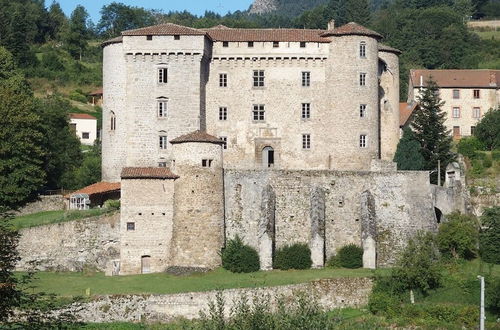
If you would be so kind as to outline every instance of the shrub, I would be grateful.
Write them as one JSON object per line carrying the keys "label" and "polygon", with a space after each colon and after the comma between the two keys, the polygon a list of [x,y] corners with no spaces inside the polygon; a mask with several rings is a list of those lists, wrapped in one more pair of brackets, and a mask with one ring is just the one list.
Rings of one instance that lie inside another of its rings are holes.
{"label": "shrub", "polygon": [[285,246],[282,248],[277,250],[275,256],[273,264],[273,268],[278,269],[286,270],[291,269],[309,269],[312,264],[311,256],[311,252],[309,248],[306,244],[296,244],[289,246]]}
{"label": "shrub", "polygon": [[235,238],[228,241],[226,247],[222,249],[221,258],[222,256],[222,264],[223,268],[235,273],[246,273],[258,271],[260,268],[259,258],[258,254],[256,250],[249,246],[244,244],[239,236],[236,236]]}
{"label": "shrub", "polygon": [[488,280],[486,284],[486,308],[493,313],[498,317],[500,317],[500,277],[495,277]]}
{"label": "shrub", "polygon": [[483,214],[480,219],[481,221],[481,230],[479,236],[480,255],[485,262],[491,263],[500,264],[500,244],[497,242],[500,242],[500,206],[495,206],[497,207],[488,208],[483,211]]}
{"label": "shrub", "polygon": [[446,217],[449,221],[440,225],[438,234],[437,235],[437,240],[440,251],[444,256],[457,259],[461,258],[469,260],[475,258],[477,255],[478,238],[479,234],[477,220],[472,216],[463,215],[457,212]]}
{"label": "shrub", "polygon": [[487,157],[483,160],[483,164],[484,168],[490,168],[492,166],[492,162],[491,158]]}
{"label": "shrub", "polygon": [[83,103],[87,103],[87,99],[85,95],[82,94],[75,90],[70,93],[69,98],[72,100]]}
{"label": "shrub", "polygon": [[334,268],[341,268],[342,266],[339,259],[338,254],[334,256],[331,256],[327,261],[327,267]]}
{"label": "shrub", "polygon": [[484,167],[481,161],[481,160],[476,159],[472,161],[472,174],[479,175],[483,174],[484,172]]}
{"label": "shrub", "polygon": [[348,244],[340,249],[337,254],[336,259],[338,259],[337,263],[342,267],[347,268],[361,268],[363,265],[363,249],[355,244]]}
{"label": "shrub", "polygon": [[496,161],[500,160],[500,150],[493,150],[492,153],[492,159]]}
{"label": "shrub", "polygon": [[487,154],[484,152],[480,151],[476,151],[475,153],[474,151],[474,154],[472,158],[476,159],[477,160],[485,160],[487,158]]}
{"label": "shrub", "polygon": [[107,200],[104,204],[104,208],[111,210],[119,210],[120,208],[120,200]]}
{"label": "shrub", "polygon": [[374,290],[369,297],[368,307],[369,311],[373,314],[384,315],[390,316],[395,315],[400,308],[399,306],[400,304],[399,300],[393,295],[387,292],[382,292]]}
{"label": "shrub", "polygon": [[458,152],[463,155],[469,158],[474,158],[475,154],[476,151],[480,150],[484,150],[484,144],[479,141],[475,136],[470,136],[472,137],[465,137],[461,139],[460,140],[457,147]]}

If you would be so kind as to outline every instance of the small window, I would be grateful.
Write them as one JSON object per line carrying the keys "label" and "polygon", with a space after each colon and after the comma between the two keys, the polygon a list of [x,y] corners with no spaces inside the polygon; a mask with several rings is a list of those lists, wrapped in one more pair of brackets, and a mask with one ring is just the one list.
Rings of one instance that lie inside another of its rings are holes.
{"label": "small window", "polygon": [[227,107],[219,107],[219,120],[223,121],[227,120],[228,110],[227,112]]}
{"label": "small window", "polygon": [[223,47],[225,47],[225,48],[229,46],[229,42],[225,41],[222,43]]}
{"label": "small window", "polygon": [[159,137],[159,148],[163,150],[167,149],[167,136],[163,135],[162,135],[160,136]]}
{"label": "small window", "polygon": [[365,104],[360,104],[359,109],[359,113],[361,118],[362,118],[366,117],[366,113],[367,105]]}
{"label": "small window", "polygon": [[478,107],[474,107],[473,110],[473,118],[478,119],[481,117],[481,109]]}
{"label": "small window", "polygon": [[359,52],[360,58],[366,58],[366,44],[365,42],[361,42],[359,48]]}
{"label": "small window", "polygon": [[163,162],[159,162],[158,165],[158,167],[164,168],[167,167],[167,163],[162,161]]}
{"label": "small window", "polygon": [[88,132],[82,132],[82,139],[89,139],[90,137],[90,133]]}
{"label": "small window", "polygon": [[127,222],[127,231],[135,231],[135,223],[133,222]]}
{"label": "small window", "polygon": [[220,139],[224,142],[223,147],[224,150],[228,149],[227,148],[227,137],[223,136],[220,136]]}
{"label": "small window", "polygon": [[359,78],[359,85],[362,86],[366,86],[366,73],[360,73]]}
{"label": "small window", "polygon": [[227,75],[226,73],[222,73],[220,74],[219,75],[219,86],[222,87],[227,87]]}
{"label": "small window", "polygon": [[[116,117],[114,113],[111,114],[110,123],[110,130],[114,131],[116,128]],[[76,127],[75,128],[76,130]]]}
{"label": "small window", "polygon": [[162,68],[158,69],[158,82],[161,83],[167,83],[168,79],[168,69],[166,68]]}
{"label": "small window", "polygon": [[308,87],[310,86],[310,82],[311,74],[310,72],[302,72],[302,86],[304,87]]}
{"label": "small window", "polygon": [[475,128],[477,127],[474,126],[472,126],[470,127],[471,135],[475,135]]}
{"label": "small window", "polygon": [[256,121],[264,121],[265,119],[265,106],[261,104],[262,105],[253,105],[253,120]]}
{"label": "small window", "polygon": [[311,114],[310,113],[311,106],[310,103],[302,103],[302,107],[301,118],[304,119],[310,119]]}
{"label": "small window", "polygon": [[460,97],[460,90],[455,89],[454,91],[453,89],[453,99],[459,99]]}
{"label": "small window", "polygon": [[279,42],[278,41],[274,41],[273,44],[273,48],[278,48],[279,46]]}
{"label": "small window", "polygon": [[311,139],[310,134],[303,134],[302,137],[302,148],[305,149],[310,149],[311,147]]}
{"label": "small window", "polygon": [[174,40],[180,40],[180,35],[174,35]]}
{"label": "small window", "polygon": [[211,167],[212,163],[213,160],[211,159],[202,159],[202,167],[207,168]]}
{"label": "small window", "polygon": [[256,87],[264,87],[265,78],[264,71],[265,70],[254,70],[253,73],[253,86]]}
{"label": "small window", "polygon": [[153,40],[153,36],[152,35],[148,35],[147,34],[146,39],[149,41]]}
{"label": "small window", "polygon": [[460,108],[458,107],[453,107],[452,112],[452,118],[460,118]]}
{"label": "small window", "polygon": [[475,89],[474,91],[473,89],[473,98],[476,99],[480,99],[480,91],[479,89]]}
{"label": "small window", "polygon": [[247,45],[249,48],[253,48],[254,47],[254,43],[255,42],[251,41],[247,43]]}
{"label": "small window", "polygon": [[366,148],[367,146],[367,136],[365,135],[360,135],[359,142],[360,149],[361,148]]}
{"label": "small window", "polygon": [[165,100],[159,100],[157,104],[157,114],[159,118],[163,118],[167,117],[167,101]]}
{"label": "small window", "polygon": [[300,42],[300,48],[306,48],[306,42]]}

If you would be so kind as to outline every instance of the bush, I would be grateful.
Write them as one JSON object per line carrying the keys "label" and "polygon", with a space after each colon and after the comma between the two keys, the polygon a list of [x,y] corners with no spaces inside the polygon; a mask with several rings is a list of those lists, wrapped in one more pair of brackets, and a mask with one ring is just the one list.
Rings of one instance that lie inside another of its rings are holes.
{"label": "bush", "polygon": [[120,200],[107,200],[104,204],[104,208],[111,210],[119,210],[120,208]]}
{"label": "bush", "polygon": [[492,153],[492,159],[496,161],[500,160],[500,150],[493,150]]}
{"label": "bush", "polygon": [[222,259],[222,264],[223,268],[235,273],[246,273],[258,271],[260,268],[259,256],[256,250],[249,246],[244,244],[239,236],[236,236],[235,238],[228,241],[226,247],[222,249],[221,255]]}
{"label": "bush", "polygon": [[483,174],[484,172],[484,167],[481,160],[476,159],[472,161],[472,171],[471,169],[472,174],[479,175]]}
{"label": "bush", "polygon": [[72,91],[69,96],[70,99],[75,101],[83,103],[87,103],[87,99],[85,95],[82,94],[77,91]]}
{"label": "bush", "polygon": [[309,247],[305,244],[295,244],[290,246],[286,246],[282,248],[277,250],[275,256],[273,264],[273,268],[276,269],[288,270],[289,269],[308,269],[312,266],[311,253]]}
{"label": "bush", "polygon": [[487,157],[483,160],[483,164],[484,168],[490,168],[492,166],[492,162],[491,158]]}
{"label": "bush", "polygon": [[474,154],[472,158],[476,159],[477,160],[485,160],[487,158],[487,154],[484,152],[480,151],[476,151],[475,153],[474,151]]}
{"label": "bush", "polygon": [[493,313],[498,317],[500,317],[500,277],[495,277],[493,278],[487,279],[486,288],[486,308]]}
{"label": "bush", "polygon": [[341,267],[354,269],[355,268],[361,268],[363,265],[363,249],[354,244],[350,244],[340,248],[336,256],[332,258],[327,262],[330,267],[330,263],[334,267]]}
{"label": "bush", "polygon": [[483,211],[483,214],[480,219],[481,221],[481,230],[479,236],[480,255],[481,255],[482,260],[489,263],[500,264],[500,244],[497,242],[500,242],[500,206],[495,206],[497,207],[488,208]]}
{"label": "bush", "polygon": [[471,159],[475,157],[475,152],[479,150],[484,150],[484,144],[479,141],[475,136],[470,136],[472,137],[465,137],[461,139],[460,140],[457,147],[458,149],[458,153],[459,153]]}
{"label": "bush", "polygon": [[394,296],[389,293],[376,291],[374,290],[369,297],[368,307],[369,311],[373,314],[392,316],[395,315],[400,308],[400,303],[398,299]]}
{"label": "bush", "polygon": [[441,224],[437,236],[437,240],[440,252],[446,257],[458,259],[459,258],[470,260],[477,256],[477,249],[479,232],[476,218],[472,216],[463,215],[457,212],[451,214],[446,218],[450,221]]}

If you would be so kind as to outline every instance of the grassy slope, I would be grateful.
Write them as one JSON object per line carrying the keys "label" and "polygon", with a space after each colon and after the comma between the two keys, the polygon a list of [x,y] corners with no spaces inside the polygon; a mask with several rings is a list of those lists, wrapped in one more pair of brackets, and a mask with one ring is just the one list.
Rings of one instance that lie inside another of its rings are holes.
{"label": "grassy slope", "polygon": [[43,225],[63,222],[86,218],[100,215],[111,211],[107,209],[89,209],[91,210],[79,211],[66,211],[62,210],[58,211],[48,211],[17,217],[12,220],[13,225],[17,229],[32,227]]}

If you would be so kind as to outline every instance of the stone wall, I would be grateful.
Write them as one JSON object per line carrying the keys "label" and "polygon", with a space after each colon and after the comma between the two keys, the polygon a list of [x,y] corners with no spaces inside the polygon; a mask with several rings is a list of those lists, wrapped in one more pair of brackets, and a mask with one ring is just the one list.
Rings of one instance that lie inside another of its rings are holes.
{"label": "stone wall", "polygon": [[[216,291],[197,292],[163,295],[143,295],[107,296],[99,297],[93,302],[72,305],[68,309],[77,319],[83,322],[167,322],[179,318],[195,319],[199,317],[200,311],[207,311],[209,301],[215,301]],[[276,308],[276,297],[294,298],[298,292],[306,292],[315,296],[322,307],[328,310],[336,308],[351,307],[358,307],[366,305],[373,284],[370,278],[338,278],[336,279],[326,279],[300,284],[274,287],[239,289],[233,289],[221,291],[225,301],[226,317],[230,310],[241,297],[245,295],[251,299],[253,296],[264,297],[269,296],[272,308]]]}
{"label": "stone wall", "polygon": [[51,211],[62,210],[65,208],[64,197],[61,195],[40,195],[36,200],[26,205],[16,213],[16,216],[26,215],[46,211]]}
{"label": "stone wall", "polygon": [[17,266],[18,271],[29,269],[31,260],[39,263],[37,269],[41,270],[74,271],[82,271],[85,267],[104,271],[109,261],[119,256],[119,212],[114,214],[67,222],[23,229],[20,231],[21,235],[18,248],[21,259]]}

